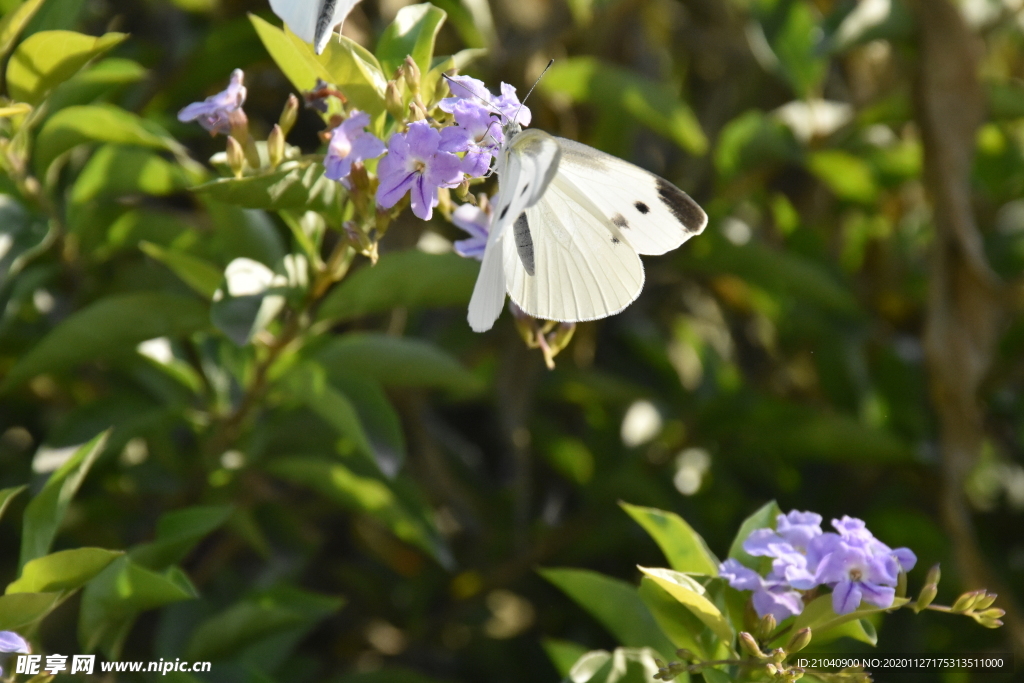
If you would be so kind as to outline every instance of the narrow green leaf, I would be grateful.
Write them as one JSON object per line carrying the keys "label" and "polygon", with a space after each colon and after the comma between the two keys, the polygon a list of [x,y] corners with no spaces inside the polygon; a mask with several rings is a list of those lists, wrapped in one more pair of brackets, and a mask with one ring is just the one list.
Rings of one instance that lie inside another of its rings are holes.
{"label": "narrow green leaf", "polygon": [[61,593],[17,593],[0,596],[0,630],[8,630],[21,629],[34,623],[48,614],[56,605],[61,597]]}
{"label": "narrow green leaf", "polygon": [[306,363],[296,368],[285,378],[283,383],[288,386],[290,394],[297,400],[305,404],[335,429],[342,438],[350,442],[351,447],[360,453],[372,459],[373,451],[356,409],[348,398],[329,383],[327,376],[323,369],[314,363]]}
{"label": "narrow green leaf", "polygon": [[99,548],[79,548],[57,552],[34,559],[25,564],[18,579],[7,586],[6,593],[38,593],[76,590],[90,580],[117,558],[123,555],[123,551],[112,551]]}
{"label": "narrow green leaf", "polygon": [[207,307],[197,300],[158,292],[114,295],[98,301],[68,317],[52,330],[16,363],[0,386],[1,394],[42,373],[63,371],[85,361],[109,358],[132,351],[140,342],[159,337],[172,337],[189,334],[210,327]]}
{"label": "narrow green leaf", "polygon": [[79,175],[72,189],[71,201],[80,204],[88,202],[99,196],[112,197],[140,194],[155,196],[166,196],[189,186],[189,179],[179,166],[146,149],[113,145],[104,145],[95,152]]}
{"label": "narrow green leaf", "polygon": [[196,506],[173,511],[163,515],[158,522],[156,536],[154,541],[131,548],[130,557],[134,563],[153,570],[163,570],[183,560],[195,546],[201,540],[224,524],[234,511],[231,506]]}
{"label": "narrow green leaf", "polygon": [[772,500],[745,519],[731,545],[727,557],[736,559],[748,567],[754,567],[758,566],[758,560],[748,554],[742,547],[744,542],[755,529],[766,528],[775,528],[777,515],[781,514],[781,510],[776,502]]}
{"label": "narrow green leaf", "polygon": [[24,514],[19,568],[23,568],[28,562],[47,554],[70,502],[77,492],[93,464],[106,446],[110,430],[106,430],[78,448],[68,461],[50,476],[43,488],[28,504]]}
{"label": "narrow green leaf", "polygon": [[704,594],[704,587],[685,574],[662,568],[652,568],[638,567],[641,571],[686,607],[724,642],[730,642],[734,636],[731,625],[714,604]]}
{"label": "narrow green leaf", "polygon": [[841,150],[822,150],[812,153],[808,160],[808,168],[816,176],[839,198],[860,203],[873,204],[878,194],[878,187],[870,167],[863,159]]}
{"label": "narrow green leaf", "polygon": [[702,537],[698,534],[677,514],[652,508],[636,506],[620,502],[621,507],[652,536],[667,558],[671,567],[677,571],[717,576],[719,562],[710,551]]}
{"label": "narrow green leaf", "polygon": [[369,333],[350,333],[329,342],[314,357],[327,371],[330,378],[334,372],[348,373],[355,369],[361,374],[376,380],[385,386],[424,387],[444,388],[453,391],[467,393],[477,392],[481,387],[478,379],[452,357],[434,345],[422,340]]}
{"label": "narrow green leaf", "polygon": [[5,59],[13,47],[20,33],[37,12],[45,0],[28,0],[6,14],[0,20],[0,63]]}
{"label": "narrow green leaf", "polygon": [[221,270],[208,261],[181,251],[165,248],[150,242],[139,242],[139,248],[150,257],[162,263],[172,270],[179,278],[207,300],[211,299],[223,280],[223,274]]}
{"label": "narrow green leaf", "polygon": [[180,570],[173,569],[161,574],[137,565],[126,556],[122,556],[108,566],[88,584],[83,592],[78,626],[79,642],[85,651],[92,651],[101,647],[110,659],[119,659],[123,642],[139,613],[172,603],[196,598],[197,593]]}
{"label": "narrow green leaf", "polygon": [[479,266],[475,261],[452,254],[434,255],[415,250],[383,254],[375,266],[365,266],[349,276],[326,296],[317,313],[318,320],[349,320],[368,315],[386,312],[398,307],[421,308],[456,306],[467,306],[479,271]]}
{"label": "narrow green leaf", "polygon": [[38,105],[52,89],[70,78],[90,61],[127,39],[127,34],[109,33],[97,38],[70,31],[41,31],[30,36],[17,47],[8,64],[6,75],[8,90],[12,99]]}
{"label": "narrow green leaf", "polygon": [[126,145],[133,145],[157,149],[176,150],[178,146],[169,135],[158,126],[118,107],[108,104],[74,106],[55,112],[44,124],[37,137],[34,163],[37,173],[42,176],[57,157],[80,144],[88,142],[103,142]]}
{"label": "narrow green leaf", "polygon": [[447,16],[446,12],[430,3],[423,3],[404,7],[398,12],[393,22],[386,27],[378,40],[376,54],[384,73],[389,75],[401,65],[407,55],[412,57],[418,66],[421,74],[426,74],[431,68],[436,37]]}
{"label": "narrow green leaf", "polygon": [[11,500],[27,488],[27,485],[21,485],[23,486],[11,487],[0,490],[0,518],[1,520]]}
{"label": "narrow green leaf", "polygon": [[281,210],[294,209],[317,210],[330,213],[336,211],[339,197],[345,190],[340,184],[325,177],[323,163],[306,159],[285,162],[271,173],[241,178],[220,178],[195,187],[193,191],[207,196],[218,201],[249,209]]}
{"label": "narrow green leaf", "polygon": [[636,587],[625,582],[592,571],[573,569],[539,569],[540,575],[563,591],[605,627],[622,645],[634,647],[652,646],[666,657],[671,657],[676,648],[662,632],[639,596]]}

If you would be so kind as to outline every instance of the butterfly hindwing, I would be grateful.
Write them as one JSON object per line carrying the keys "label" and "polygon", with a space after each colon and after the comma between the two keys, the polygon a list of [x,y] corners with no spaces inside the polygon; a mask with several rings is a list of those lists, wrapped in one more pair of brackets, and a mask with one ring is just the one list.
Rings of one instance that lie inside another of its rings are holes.
{"label": "butterfly hindwing", "polygon": [[595,213],[576,200],[558,173],[538,201],[517,219],[511,232],[502,241],[506,288],[513,301],[528,314],[541,319],[565,321],[581,321],[602,318],[619,312],[635,300],[643,287],[644,271],[640,258],[604,217]]}
{"label": "butterfly hindwing", "polygon": [[686,194],[667,181],[639,167],[593,148],[571,140],[556,138],[562,152],[558,174],[576,188],[574,194],[589,203],[620,230],[623,236],[640,255],[659,255],[676,248],[691,237],[702,232],[707,223],[707,216],[697,203]]}
{"label": "butterfly hindwing", "polygon": [[320,12],[321,0],[270,0],[271,8],[297,36],[307,43],[313,43],[316,36],[316,27]]}

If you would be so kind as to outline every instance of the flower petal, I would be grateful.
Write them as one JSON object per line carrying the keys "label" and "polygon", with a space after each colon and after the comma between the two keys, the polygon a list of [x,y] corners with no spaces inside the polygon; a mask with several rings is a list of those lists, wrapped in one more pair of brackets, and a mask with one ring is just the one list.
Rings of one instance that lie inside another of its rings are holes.
{"label": "flower petal", "polygon": [[847,614],[856,610],[861,601],[862,593],[859,583],[846,579],[838,583],[833,590],[833,611],[838,615]]}
{"label": "flower petal", "polygon": [[423,220],[429,220],[432,216],[432,208],[438,204],[437,186],[427,182],[423,175],[417,175],[412,184],[410,195],[411,203],[411,207],[415,215]]}

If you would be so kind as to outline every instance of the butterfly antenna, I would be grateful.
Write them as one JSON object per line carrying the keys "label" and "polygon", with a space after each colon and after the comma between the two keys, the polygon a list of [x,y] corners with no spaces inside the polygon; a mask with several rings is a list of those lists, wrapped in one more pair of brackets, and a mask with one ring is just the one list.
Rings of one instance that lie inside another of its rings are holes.
{"label": "butterfly antenna", "polygon": [[551,59],[546,66],[526,95],[521,102],[520,106],[513,120],[517,122],[519,113],[524,106],[526,102],[543,77],[553,64],[554,59]]}

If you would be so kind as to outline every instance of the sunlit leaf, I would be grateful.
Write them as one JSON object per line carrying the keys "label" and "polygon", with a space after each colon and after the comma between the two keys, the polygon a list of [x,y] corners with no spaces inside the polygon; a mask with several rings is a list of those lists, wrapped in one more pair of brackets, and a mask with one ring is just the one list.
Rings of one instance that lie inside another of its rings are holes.
{"label": "sunlit leaf", "polygon": [[144,253],[167,266],[179,277],[195,291],[210,300],[223,281],[223,274],[221,270],[207,261],[187,253],[170,249],[166,249],[150,242],[139,242],[139,247]]}
{"label": "sunlit leaf", "polygon": [[37,621],[46,615],[54,608],[61,597],[61,593],[17,593],[0,596],[0,630],[10,630],[23,628]]}
{"label": "sunlit leaf", "polygon": [[20,44],[14,52],[7,67],[6,78],[9,93],[13,99],[35,105],[40,103],[51,90],[71,77],[89,62],[125,40],[129,36],[119,33],[109,33],[98,38],[69,31],[42,31],[32,35]]}
{"label": "sunlit leaf", "polygon": [[731,626],[715,605],[705,596],[705,592],[702,586],[685,574],[667,569],[639,567],[640,570],[687,608],[724,642],[730,642],[734,636]]}
{"label": "sunlit leaf", "polygon": [[77,548],[57,552],[31,560],[25,564],[18,579],[7,586],[6,593],[37,593],[75,590],[90,580],[116,559],[124,552],[93,548]]}
{"label": "sunlit leaf", "polygon": [[433,57],[436,36],[447,16],[445,11],[429,3],[424,3],[404,7],[398,11],[393,22],[386,27],[377,42],[376,56],[385,74],[390,74],[400,66],[408,54],[417,64],[422,75],[430,70]]}
{"label": "sunlit leaf", "polygon": [[671,567],[677,571],[717,576],[718,570],[718,562],[700,535],[677,514],[657,509],[631,505],[620,501],[620,506],[651,535],[667,558]]}
{"label": "sunlit leaf", "polygon": [[0,20],[0,62],[5,58],[13,47],[20,33],[41,7],[45,0],[27,0],[8,12]]}
{"label": "sunlit leaf", "polygon": [[758,562],[755,558],[747,553],[743,548],[743,544],[754,530],[764,528],[774,529],[776,525],[776,520],[781,511],[777,503],[773,500],[764,505],[744,520],[739,529],[730,547],[728,557],[736,559],[748,567],[756,567]]}

